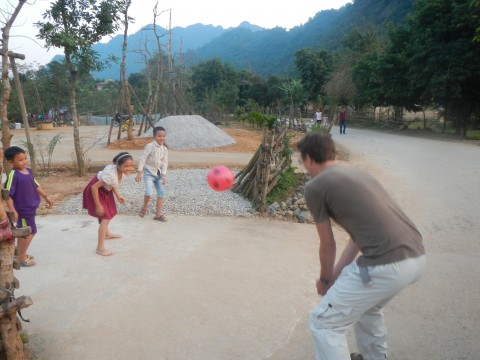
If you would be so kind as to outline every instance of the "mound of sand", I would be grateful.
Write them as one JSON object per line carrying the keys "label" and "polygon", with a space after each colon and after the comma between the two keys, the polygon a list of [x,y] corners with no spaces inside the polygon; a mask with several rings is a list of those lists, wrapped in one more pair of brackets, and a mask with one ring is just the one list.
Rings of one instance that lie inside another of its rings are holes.
{"label": "mound of sand", "polygon": [[[198,115],[181,115],[179,116],[169,116],[159,120],[155,125],[165,127],[167,134],[167,143],[169,148],[176,149],[194,149],[218,147],[232,145],[236,143],[234,139],[216,126],[204,118]],[[152,129],[150,129],[140,137],[144,138],[152,136]]]}

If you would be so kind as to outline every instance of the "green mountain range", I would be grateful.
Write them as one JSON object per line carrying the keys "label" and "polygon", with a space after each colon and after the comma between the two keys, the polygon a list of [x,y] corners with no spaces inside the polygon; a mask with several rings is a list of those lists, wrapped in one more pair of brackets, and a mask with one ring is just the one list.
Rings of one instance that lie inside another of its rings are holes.
{"label": "green mountain range", "polygon": [[[184,65],[188,67],[202,61],[217,57],[239,69],[249,70],[261,76],[289,74],[293,68],[295,51],[306,47],[318,49],[334,50],[340,47],[343,36],[354,28],[373,24],[381,29],[389,22],[394,24],[403,21],[412,8],[413,0],[357,0],[338,9],[320,11],[306,23],[288,30],[281,28],[267,29],[245,22],[234,28],[225,29],[219,26],[197,24],[186,27],[175,27],[171,29],[172,52],[177,63],[181,60]],[[137,32],[128,36],[127,74],[138,72],[145,67],[143,58],[158,51],[152,25],[147,25]],[[121,58],[122,35],[118,35],[106,43],[94,44],[93,49],[99,53],[102,59],[111,54]],[[119,79],[120,65],[114,64],[109,68],[92,75],[99,79]],[[162,34],[160,41],[165,52],[168,39],[168,30],[158,27],[158,34]],[[53,60],[62,59],[57,56]]]}

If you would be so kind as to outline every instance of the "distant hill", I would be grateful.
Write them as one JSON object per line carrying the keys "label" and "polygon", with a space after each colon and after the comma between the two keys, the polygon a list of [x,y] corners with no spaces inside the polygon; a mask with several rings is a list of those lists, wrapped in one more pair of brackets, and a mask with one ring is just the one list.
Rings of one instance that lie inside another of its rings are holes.
{"label": "distant hill", "polygon": [[348,4],[337,10],[327,10],[319,12],[305,24],[295,27],[288,31],[282,28],[278,28],[253,32],[246,29],[235,28],[225,32],[205,45],[194,51],[194,60],[203,61],[214,57],[218,57],[240,69],[249,69],[262,76],[267,76],[272,74],[283,75],[288,75],[293,68],[295,51],[307,47],[319,49],[334,50],[338,48],[344,35],[356,27],[362,27],[368,24],[374,24],[382,27],[390,22],[394,24],[403,21],[411,10],[414,0],[355,0],[352,4]]}
{"label": "distant hill", "polygon": [[[211,41],[228,30],[219,26],[197,24],[186,27],[178,27],[172,28],[172,52],[175,54],[184,53],[200,47]],[[153,30],[153,24],[145,26],[135,33],[128,36],[127,41],[128,46],[127,57],[127,75],[132,73],[139,72],[145,67],[139,50],[147,49],[152,54],[157,52],[157,48],[155,36]],[[98,43],[93,45],[93,49],[100,55],[100,58],[106,58],[110,55],[114,55],[121,60],[121,51],[123,39],[123,35],[117,35],[106,43]],[[97,73],[93,73],[94,77],[100,79],[120,79],[120,64],[113,64],[110,68]],[[168,37],[167,30],[157,25],[157,33],[162,36],[161,41],[162,45],[166,46]],[[64,57],[61,55],[57,55],[51,61],[61,61]],[[245,26],[248,26],[256,30],[255,26],[245,23]]]}
{"label": "distant hill", "polygon": [[[357,0],[336,10],[326,10],[318,12],[306,23],[288,30],[283,28],[265,29],[244,21],[238,27],[226,29],[218,26],[196,24],[184,28],[180,27],[172,28],[172,49],[175,54],[182,52],[184,63],[187,66],[216,57],[231,64],[237,68],[249,70],[262,76],[275,75],[289,75],[293,68],[295,51],[307,47],[331,50],[339,48],[343,36],[354,28],[372,24],[382,27],[390,22],[395,24],[404,20],[412,8],[413,0]],[[144,67],[140,54],[133,52],[146,46],[151,53],[156,52],[156,44],[151,25],[147,25],[143,29],[128,37],[127,74],[138,72]],[[93,49],[103,58],[111,54],[121,57],[121,44],[124,37],[120,35],[113,38],[107,43],[94,45]],[[110,68],[95,74],[96,79],[119,79],[119,64],[115,64]],[[159,33],[165,34],[161,41],[165,46],[168,37],[165,29],[159,27]]]}

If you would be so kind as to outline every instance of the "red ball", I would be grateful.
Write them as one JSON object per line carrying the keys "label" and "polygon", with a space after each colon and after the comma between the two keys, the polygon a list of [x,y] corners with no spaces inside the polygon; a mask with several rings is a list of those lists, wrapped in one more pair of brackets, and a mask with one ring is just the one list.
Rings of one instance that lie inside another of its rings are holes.
{"label": "red ball", "polygon": [[235,177],[231,170],[224,166],[218,166],[211,169],[208,174],[207,178],[209,186],[215,191],[224,191],[230,189],[233,185]]}

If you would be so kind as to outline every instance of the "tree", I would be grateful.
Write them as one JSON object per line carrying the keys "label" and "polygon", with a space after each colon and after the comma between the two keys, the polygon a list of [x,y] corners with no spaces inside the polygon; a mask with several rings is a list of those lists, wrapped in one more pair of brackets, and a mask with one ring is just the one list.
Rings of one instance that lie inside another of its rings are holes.
{"label": "tree", "polygon": [[326,95],[324,87],[328,80],[331,69],[331,63],[329,54],[325,51],[316,51],[312,49],[303,49],[295,52],[295,65],[303,86],[308,95],[309,101],[317,102],[321,96]]}
{"label": "tree", "polygon": [[267,91],[265,95],[265,103],[270,107],[278,112],[280,111],[279,107],[280,107],[285,96],[285,92],[283,90],[283,84],[288,80],[277,76],[270,76],[267,80],[266,84],[267,88]]}
{"label": "tree", "polygon": [[297,115],[297,109],[303,107],[306,103],[307,95],[302,84],[299,80],[291,80],[283,83],[280,89],[284,92],[285,98],[285,102],[288,103],[289,109],[289,116],[291,120]]}
{"label": "tree", "polygon": [[480,0],[473,0],[471,1],[472,15],[472,20],[475,27],[475,34],[474,41],[480,42]]}
{"label": "tree", "polygon": [[424,94],[437,103],[441,104],[447,109],[446,114],[454,121],[456,132],[465,137],[472,112],[479,106],[480,90],[480,43],[471,40],[475,37],[476,26],[472,23],[470,0],[418,0],[414,5],[414,12],[408,21],[409,33],[409,42],[405,51],[408,68],[406,75],[410,83],[411,91],[417,94]]}
{"label": "tree", "polygon": [[[13,295],[16,287],[14,283],[18,282],[13,275],[13,259],[15,248],[14,241],[4,241],[8,239],[4,235],[0,242],[0,287],[2,291],[0,294],[0,302],[2,305],[2,313],[0,317],[0,357],[3,359],[19,360],[24,358],[23,344],[19,332],[20,326],[16,324],[18,320],[16,314],[17,311],[32,304],[31,298],[22,297],[15,300]],[[19,0],[17,5],[11,13],[7,12],[10,17],[6,19],[2,31],[1,47],[0,51],[2,58],[2,94],[0,104],[0,117],[3,128],[2,131],[2,143],[4,148],[10,146],[11,135],[9,130],[8,111],[8,102],[10,98],[11,88],[9,77],[9,68],[10,56],[13,60],[18,54],[14,54],[9,51],[9,38],[11,28],[22,7],[26,2],[26,0]],[[0,201],[0,219],[3,229],[2,235],[11,228],[2,200]],[[3,151],[0,149],[0,164],[4,161],[3,156]],[[1,173],[4,167],[0,165],[0,173]]]}
{"label": "tree", "polygon": [[351,72],[351,68],[349,63],[341,61],[343,62],[337,64],[325,86],[325,90],[327,98],[332,99],[335,103],[346,104],[351,102],[355,96],[356,92],[356,87],[352,79]]}
{"label": "tree", "polygon": [[[368,24],[364,26],[354,28],[343,37],[341,43],[343,47],[342,51],[338,56],[339,58],[333,76],[334,79],[343,81],[349,87],[349,91],[343,91],[343,89],[338,89],[338,83],[333,84],[329,84],[330,91],[337,95],[337,99],[343,102],[347,100],[351,101],[358,106],[364,106],[371,105],[376,106],[381,105],[380,93],[381,80],[376,71],[377,65],[376,61],[384,49],[386,40],[378,26],[372,24]],[[350,87],[352,82],[355,88]],[[337,86],[333,91],[334,85]]]}
{"label": "tree", "polygon": [[[217,58],[198,64],[192,68],[192,91],[198,108],[202,113],[217,112],[217,109],[222,109],[225,111],[231,111],[236,103],[238,96],[239,75],[231,64],[223,63]],[[208,98],[208,102],[204,101]]]}
{"label": "tree", "polygon": [[[2,29],[2,35],[0,52],[2,59],[1,79],[2,81],[2,92],[0,104],[0,118],[2,126],[2,142],[3,148],[9,147],[12,135],[10,133],[10,124],[8,118],[8,102],[10,98],[11,88],[9,77],[9,40],[11,28],[26,1],[27,0],[19,0],[17,5],[11,13],[5,12],[5,13],[11,15],[6,20]],[[5,169],[9,170],[9,164],[3,159]]]}
{"label": "tree", "polygon": [[127,48],[128,26],[132,19],[128,16],[128,11],[131,4],[131,0],[124,0],[122,4],[121,11],[123,18],[124,33],[123,37],[122,50],[121,73],[122,89],[125,109],[129,116],[129,121],[127,129],[127,139],[132,142],[134,138],[133,133],[133,111],[132,107],[131,100],[130,90],[126,74],[126,58]]}
{"label": "tree", "polygon": [[39,29],[38,38],[45,40],[47,47],[55,47],[62,48],[64,52],[66,65],[69,73],[70,89],[70,107],[74,128],[74,142],[77,165],[77,173],[80,177],[86,173],[84,156],[80,139],[79,128],[79,121],[77,112],[76,95],[79,74],[87,73],[91,71],[98,71],[104,68],[112,59],[103,60],[99,59],[98,54],[92,49],[92,45],[101,40],[104,36],[112,34],[118,29],[121,2],[113,0],[55,0],[44,15],[44,21],[35,24]]}

